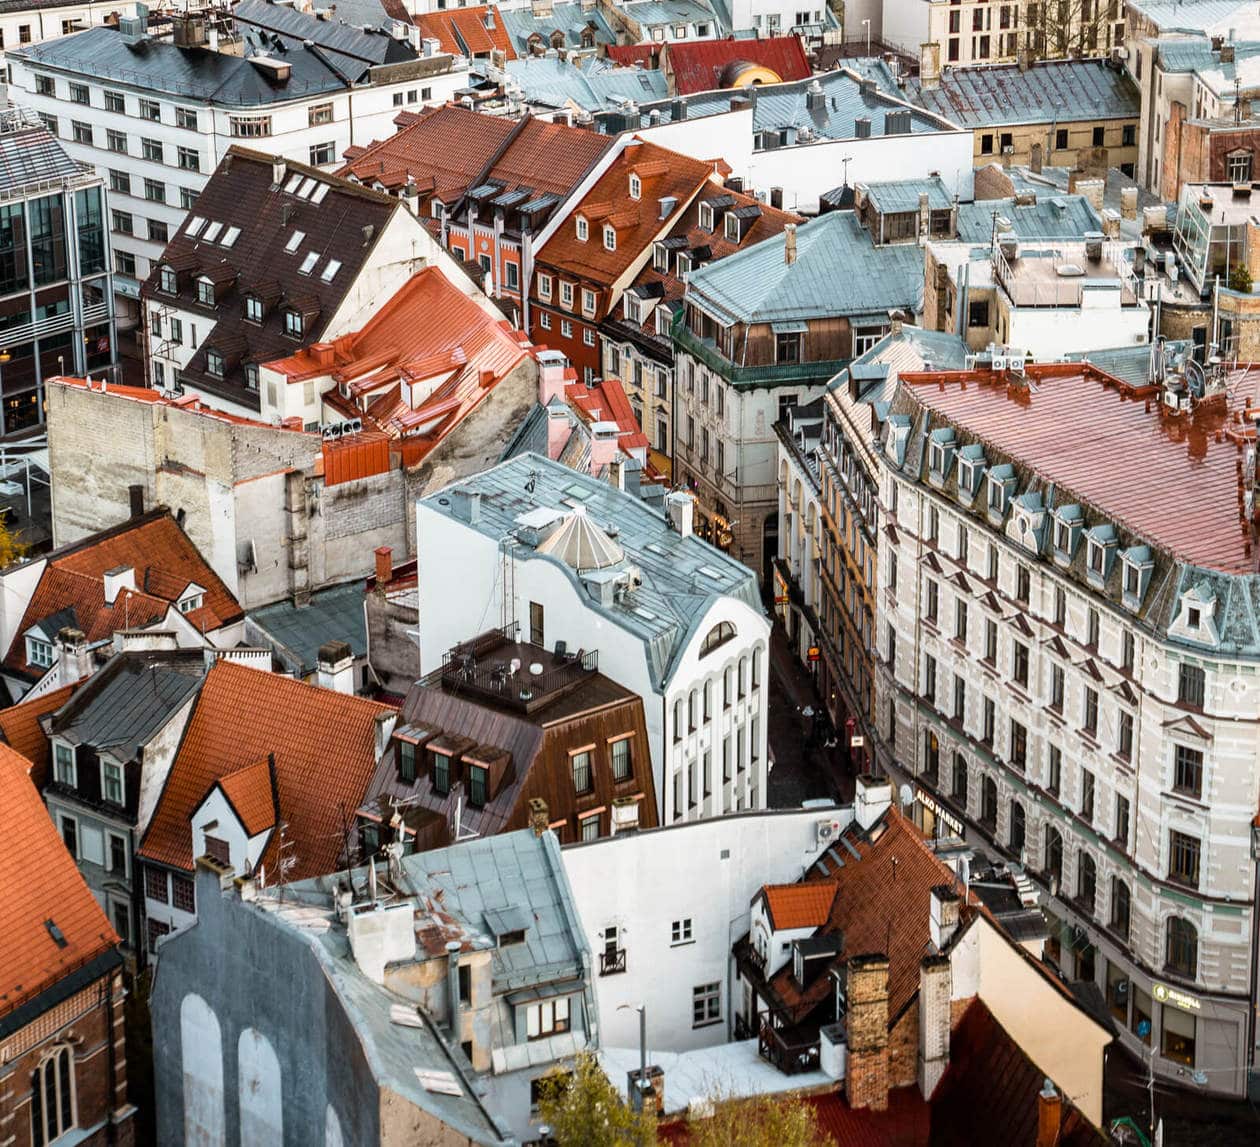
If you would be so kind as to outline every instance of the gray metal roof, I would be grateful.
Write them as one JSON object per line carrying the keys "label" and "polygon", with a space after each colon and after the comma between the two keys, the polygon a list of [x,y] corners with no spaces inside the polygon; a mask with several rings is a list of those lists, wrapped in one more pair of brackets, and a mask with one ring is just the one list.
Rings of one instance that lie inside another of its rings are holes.
{"label": "gray metal roof", "polygon": [[248,613],[249,622],[291,655],[289,660],[300,660],[302,675],[314,672],[318,662],[318,649],[327,642],[337,640],[348,642],[356,658],[367,655],[367,641],[363,585],[361,580],[312,592],[309,604],[299,608],[287,599]]}
{"label": "gray metal roof", "polygon": [[952,207],[953,197],[939,177],[925,179],[879,182],[859,184],[866,190],[873,205],[882,215],[918,211],[920,194],[928,194],[930,208],[944,210]]}
{"label": "gray metal roof", "polygon": [[1234,85],[1236,78],[1244,89],[1250,89],[1260,85],[1260,42],[1234,43],[1234,61],[1221,63],[1219,51],[1213,51],[1210,40],[1202,37],[1156,41],[1158,64],[1166,72],[1198,75],[1207,87],[1219,96],[1224,96],[1232,101]]}
{"label": "gray metal roof", "polygon": [[[683,537],[671,529],[663,515],[634,494],[618,490],[605,481],[570,469],[539,454],[527,452],[421,499],[424,508],[457,520],[451,493],[456,490],[481,493],[480,516],[474,529],[497,542],[517,532],[519,516],[541,508],[565,513],[581,502],[592,521],[617,525],[617,539],[629,565],[641,572],[642,585],[606,607],[590,596],[580,583],[579,575],[565,564],[522,543],[513,550],[516,561],[551,561],[573,581],[587,607],[604,613],[616,625],[643,640],[653,684],[659,689],[669,677],[675,659],[712,603],[723,596],[735,597],[759,613],[763,612],[755,576],[749,568],[694,535]],[[533,493],[524,487],[533,478]]]}
{"label": "gray metal roof", "polygon": [[[401,863],[406,880],[417,894],[439,897],[443,913],[449,914],[470,934],[487,938],[479,947],[493,947],[493,980],[495,993],[532,987],[562,979],[582,979],[587,972],[583,959],[588,952],[556,838],[550,832],[538,837],[529,829],[477,839],[404,857]],[[503,922],[525,925],[525,942],[498,947],[493,932]]]}
{"label": "gray metal roof", "polygon": [[621,11],[642,26],[666,25],[678,23],[717,23],[717,15],[708,5],[697,0],[632,0],[619,6]]}
{"label": "gray metal roof", "polygon": [[291,76],[285,83],[274,83],[246,57],[280,54],[270,47],[264,50],[256,33],[245,43],[246,58],[199,48],[180,48],[169,42],[147,39],[131,43],[114,29],[102,26],[77,34],[7,51],[8,56],[67,73],[199,102],[233,108],[248,108],[306,98],[313,94],[342,90],[348,85],[335,68],[345,62],[353,77],[362,76],[368,65],[353,65],[347,56],[304,48],[301,41],[285,40],[288,49],[280,58],[291,67]]}
{"label": "gray metal roof", "polygon": [[[664,74],[658,70],[614,67],[592,57],[565,62],[552,57],[529,57],[506,62],[506,70],[512,83],[520,88],[527,103],[559,108],[572,104],[591,112],[619,108],[625,100],[637,101],[660,99],[666,95],[667,85]],[[471,66],[474,71],[484,72],[488,65],[482,61],[474,61]],[[503,12],[505,22],[511,13]]]}
{"label": "gray metal roof", "polygon": [[522,7],[496,9],[517,53],[526,57],[529,52],[529,39],[535,33],[540,34],[549,45],[552,33],[557,30],[564,33],[566,47],[579,49],[583,47],[581,33],[589,21],[594,27],[594,45],[617,43],[617,36],[598,7],[585,11],[580,3],[555,3],[549,16],[535,16],[529,4]]}
{"label": "gray metal roof", "polygon": [[190,653],[148,654],[118,654],[51,719],[51,732],[75,745],[86,745],[100,752],[105,750],[125,761],[132,760],[136,753],[185,700],[200,688],[205,674],[204,658],[198,649]]}
{"label": "gray metal roof", "polygon": [[924,89],[915,82],[907,86],[907,97],[966,128],[1131,118],[1139,116],[1139,91],[1128,75],[1100,60],[1062,60],[1038,62],[1024,71],[1014,65],[989,66],[949,69],[941,75],[938,88]]}
{"label": "gray metal roof", "polygon": [[[1153,345],[1127,346],[1081,353],[1069,353],[1064,356],[1067,360],[1076,362],[1085,361],[1111,375],[1135,386],[1145,385],[1149,382],[1153,350]],[[1169,340],[1164,344],[1166,354],[1175,356],[1183,353],[1192,346],[1189,340]]]}
{"label": "gray metal roof", "polygon": [[69,156],[60,143],[41,123],[36,127],[25,121],[20,111],[15,110],[0,116],[0,194],[12,194],[34,184],[57,179],[73,179],[78,176],[92,174],[91,169],[80,164]]}
{"label": "gray metal roof", "polygon": [[286,5],[260,0],[240,0],[231,11],[240,31],[246,26],[267,30],[280,36],[290,51],[299,49],[308,41],[329,52],[343,72],[357,80],[367,66],[415,59],[417,54],[406,39],[399,39],[381,30],[372,30],[338,19],[324,20]]}
{"label": "gray metal roof", "polygon": [[1011,222],[1014,233],[1022,239],[1065,238],[1083,238],[1086,232],[1102,231],[1102,221],[1087,199],[1080,195],[1056,194],[1043,189],[1035,204],[1018,205],[1014,199],[983,200],[959,205],[957,227],[959,240],[971,243],[989,243],[992,237],[994,211]]}
{"label": "gray metal roof", "polygon": [[869,402],[885,402],[891,399],[901,374],[927,370],[964,369],[968,349],[961,337],[952,333],[930,330],[903,323],[900,332],[887,335],[868,351],[854,360],[828,383],[828,391],[847,386],[851,371],[855,377],[879,372],[863,372],[860,368],[881,365],[886,368],[879,385],[864,389],[865,400]]}
{"label": "gray metal roof", "polygon": [[923,254],[917,244],[891,244],[876,248],[852,211],[834,211],[797,227],[797,260],[791,265],[784,261],[785,236],[775,236],[694,271],[688,278],[687,297],[726,322],[764,322],[877,313],[895,309],[919,311],[923,288]]}
{"label": "gray metal roof", "polygon": [[1145,0],[1127,0],[1127,7],[1155,25],[1161,32],[1180,31],[1208,32],[1229,26],[1231,22],[1244,27],[1251,22],[1251,16],[1255,9],[1254,4],[1235,0]]}

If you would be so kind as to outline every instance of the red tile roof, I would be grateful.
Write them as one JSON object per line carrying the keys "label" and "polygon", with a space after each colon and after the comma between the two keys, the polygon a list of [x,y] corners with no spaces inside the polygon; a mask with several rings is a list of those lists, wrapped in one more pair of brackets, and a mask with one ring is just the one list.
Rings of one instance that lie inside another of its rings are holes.
{"label": "red tile roof", "polygon": [[[287,826],[285,879],[299,879],[333,871],[343,850],[341,809],[353,810],[361,801],[376,764],[376,721],[394,712],[390,707],[226,661],[218,661],[209,671],[138,854],[142,858],[191,872],[194,862],[189,819],[215,782],[274,754],[280,816]],[[275,883],[279,838],[274,836],[263,859],[270,880]]]}
{"label": "red tile roof", "polygon": [[[1228,376],[1227,393],[1199,402],[1191,414],[1171,414],[1151,387],[1134,387],[1085,364],[1029,365],[1027,375],[1035,389],[1004,372],[978,371],[927,372],[900,376],[914,404],[926,407],[1059,488],[1060,499],[1085,501],[1117,524],[1182,560],[1227,574],[1255,573],[1259,556],[1241,519],[1238,471],[1246,440],[1254,440],[1254,425],[1244,413],[1247,401],[1260,406],[1260,368],[1243,368]],[[1152,482],[1157,475],[1160,487],[1176,496],[1152,497]]]}
{"label": "red tile roof", "polygon": [[764,886],[759,894],[764,897],[774,931],[821,927],[828,921],[836,893],[835,882],[814,880],[796,884]]}
{"label": "red tile roof", "polygon": [[647,449],[649,440],[640,427],[620,379],[610,378],[588,386],[581,382],[565,385],[565,397],[579,418],[589,425],[597,421],[616,422],[619,428],[618,447],[627,453],[634,449]]}
{"label": "red tile roof", "polygon": [[277,815],[274,771],[270,760],[266,758],[228,774],[219,780],[218,785],[236,813],[248,835],[254,836],[275,825]]}
{"label": "red tile roof", "polygon": [[47,779],[51,753],[49,741],[40,724],[40,718],[56,711],[69,699],[80,683],[74,683],[23,701],[0,711],[0,739],[30,763],[30,776],[37,789],[42,790]]}
{"label": "red tile roof", "polygon": [[[387,465],[389,438],[401,442],[405,465],[415,465],[494,390],[496,385],[532,355],[524,334],[514,331],[508,322],[453,286],[437,267],[419,271],[360,329],[327,344],[320,344],[268,365],[292,382],[328,375],[351,394],[338,403],[347,413],[362,417],[366,428],[381,431],[376,446]],[[343,480],[337,443],[325,450],[326,483]],[[371,460],[360,460],[357,454],[346,462],[348,476],[355,476]],[[357,442],[362,454],[368,433],[341,442]]]}
{"label": "red tile roof", "polygon": [[[974,998],[951,1032],[950,1064],[932,1097],[932,1147],[1006,1147],[1010,1144],[1032,1144],[1037,1141],[1038,1096],[1046,1077],[998,1022],[981,1000]],[[1111,1142],[1076,1108],[1066,1101],[1062,1104],[1057,1147],[1093,1147]]]}
{"label": "red tile roof", "polygon": [[[415,21],[424,37],[439,39],[442,51],[470,58],[485,57],[493,50],[503,50],[507,60],[516,60],[516,54],[500,13],[496,6],[484,6],[438,10],[416,16]],[[491,22],[487,25],[488,15]]]}
{"label": "red tile roof", "polygon": [[810,64],[800,38],[794,35],[759,39],[737,39],[682,41],[668,43],[661,66],[672,73],[671,93],[683,95],[735,86],[740,82],[736,64],[750,63],[772,71],[784,82],[806,79],[811,75]]}
{"label": "red tile roof", "polygon": [[604,49],[606,56],[617,65],[629,67],[638,65],[648,70],[656,69],[659,65],[660,54],[664,45],[657,43],[639,43],[622,45],[606,45]]}
{"label": "red tile roof", "polygon": [[[27,663],[24,633],[30,627],[64,610],[73,610],[77,626],[92,643],[105,640],[118,630],[149,625],[165,617],[180,593],[192,582],[205,589],[202,607],[183,616],[201,632],[211,632],[244,617],[240,605],[167,510],[162,507],[51,553],[3,663],[9,668],[37,680],[45,670]],[[104,573],[120,567],[133,568],[136,590],[120,590],[112,605],[105,602]]]}
{"label": "red tile roof", "polygon": [[[0,808],[5,830],[0,835],[0,1016],[6,1015],[76,969],[115,947],[119,940],[66,849],[36,789],[27,774],[30,763],[10,748],[0,745]],[[65,943],[58,943],[52,929],[58,930]]]}
{"label": "red tile roof", "polygon": [[[585,281],[611,286],[639,261],[654,240],[669,229],[694,198],[713,181],[712,189],[719,190],[714,163],[692,159],[636,137],[617,157],[539,250],[535,265],[573,275]],[[604,223],[611,223],[617,232],[615,250],[607,250],[602,239]],[[587,218],[590,236],[585,241],[577,239],[576,218]],[[641,188],[638,200],[630,197],[629,180],[632,173],[639,177]],[[661,200],[670,198],[676,202],[667,219],[661,219]]]}

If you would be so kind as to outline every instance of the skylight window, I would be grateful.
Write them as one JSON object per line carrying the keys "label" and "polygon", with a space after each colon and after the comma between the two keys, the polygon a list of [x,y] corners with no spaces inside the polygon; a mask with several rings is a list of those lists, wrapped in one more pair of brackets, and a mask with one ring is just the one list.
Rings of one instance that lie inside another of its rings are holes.
{"label": "skylight window", "polygon": [[186,229],[186,234],[192,237],[197,237],[205,227],[207,221],[204,217],[198,216],[193,216],[190,220]]}
{"label": "skylight window", "polygon": [[698,568],[699,573],[715,581],[723,581],[723,573],[708,565],[704,565]]}
{"label": "skylight window", "polygon": [[298,189],[296,193],[298,197],[305,199],[309,199],[316,185],[316,180],[307,176]]}
{"label": "skylight window", "polygon": [[315,204],[321,203],[326,196],[329,190],[329,185],[324,183],[319,183],[311,197],[311,202]]}
{"label": "skylight window", "polygon": [[294,192],[302,180],[303,177],[299,174],[294,174],[288,181],[285,186],[284,190],[290,193]]}
{"label": "skylight window", "polygon": [[284,248],[286,253],[292,253],[296,251],[306,236],[304,232],[295,230],[290,237]]}
{"label": "skylight window", "polygon": [[320,276],[322,281],[326,283],[331,282],[338,272],[342,264],[337,260],[329,260],[325,266]]}
{"label": "skylight window", "polygon": [[307,254],[299,268],[299,274],[307,275],[311,273],[319,257],[317,252],[312,251]]}
{"label": "skylight window", "polygon": [[213,242],[223,229],[223,223],[216,221],[209,224],[204,234],[204,238],[209,242]]}
{"label": "skylight window", "polygon": [[239,237],[241,232],[241,228],[234,226],[230,226],[224,234],[221,240],[222,246],[229,248],[233,246]]}

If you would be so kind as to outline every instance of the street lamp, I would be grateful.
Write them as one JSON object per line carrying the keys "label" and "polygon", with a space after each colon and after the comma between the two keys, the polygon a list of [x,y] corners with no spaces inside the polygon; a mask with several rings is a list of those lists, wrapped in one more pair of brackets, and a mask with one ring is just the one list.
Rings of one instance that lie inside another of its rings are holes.
{"label": "street lamp", "polygon": [[632,1109],[641,1112],[643,1108],[643,1099],[648,1086],[646,1047],[646,1005],[635,1005],[623,1004],[618,1006],[617,1010],[630,1010],[638,1012],[640,1024],[640,1066],[638,1074],[637,1088],[629,1094]]}

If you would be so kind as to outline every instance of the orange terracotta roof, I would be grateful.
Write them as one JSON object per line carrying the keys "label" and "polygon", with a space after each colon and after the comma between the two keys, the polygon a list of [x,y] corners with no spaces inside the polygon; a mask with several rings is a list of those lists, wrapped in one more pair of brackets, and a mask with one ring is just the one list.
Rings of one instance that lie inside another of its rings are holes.
{"label": "orange terracotta roof", "polygon": [[620,380],[615,377],[603,380],[590,386],[580,383],[565,385],[565,396],[571,407],[588,424],[598,421],[616,422],[619,428],[618,445],[625,453],[635,449],[646,449],[651,443],[642,431]]}
{"label": "orange terracotta roof", "polygon": [[273,770],[269,759],[265,758],[257,762],[228,774],[218,782],[218,786],[230,803],[248,834],[252,837],[275,825],[277,816]]}
{"label": "orange terracotta roof", "polygon": [[623,45],[605,45],[603,49],[605,56],[616,64],[625,67],[640,66],[647,70],[658,68],[661,51],[664,45],[659,43],[640,43]]}
{"label": "orange terracotta roof", "polygon": [[[1226,392],[1198,403],[1192,413],[1172,414],[1149,387],[1134,387],[1085,364],[1030,365],[1025,372],[1034,388],[1002,371],[927,372],[901,375],[908,405],[929,409],[990,447],[989,466],[996,451],[1058,488],[1060,500],[1085,502],[1123,528],[1181,560],[1226,574],[1256,573],[1260,556],[1241,517],[1238,470],[1244,456],[1244,443],[1255,438],[1246,405],[1260,406],[1260,367],[1247,366],[1227,374]],[[1153,475],[1176,498],[1152,497]]]}
{"label": "orange terracotta roof", "polygon": [[416,16],[415,21],[424,37],[439,40],[442,51],[455,55],[471,58],[488,56],[492,50],[502,50],[508,60],[517,59],[516,54],[501,15],[495,6],[484,6],[439,10]]}
{"label": "orange terracotta roof", "polygon": [[0,710],[0,739],[30,763],[30,776],[37,789],[42,790],[47,779],[51,753],[49,741],[40,724],[40,718],[55,712],[62,707],[81,683],[74,683]]}
{"label": "orange terracotta roof", "polygon": [[[243,617],[243,610],[168,511],[160,508],[53,552],[28,604],[4,662],[7,667],[35,680],[45,671],[26,662],[25,630],[56,614],[72,609],[76,625],[92,643],[104,641],[120,629],[147,626],[165,617],[179,593],[192,582],[205,590],[202,607],[183,616],[202,633],[217,630]],[[104,573],[122,566],[134,569],[135,590],[119,590],[112,605],[105,600]]]}
{"label": "orange terracotta roof", "polygon": [[764,898],[774,931],[820,927],[827,922],[836,894],[836,885],[830,881],[814,881],[795,884],[763,886],[760,893]]}
{"label": "orange terracotta roof", "polygon": [[[537,253],[537,267],[568,273],[583,280],[610,287],[637,262],[654,239],[664,231],[714,176],[713,164],[681,155],[650,142],[635,141],[624,149]],[[587,241],[577,239],[575,219],[579,216],[603,218],[605,212],[617,218],[615,250],[609,251],[602,240],[603,223],[591,224]],[[629,178],[633,171],[641,180],[640,198],[636,200],[630,197]],[[677,202],[667,219],[661,219],[661,199],[672,198]]]}
{"label": "orange terracotta roof", "polygon": [[[377,719],[393,714],[394,709],[362,698],[321,689],[289,678],[220,660],[209,671],[138,853],[147,860],[189,871],[194,867],[189,819],[215,782],[274,754],[280,816],[287,826],[284,880],[299,879],[334,871],[343,850],[341,808],[354,809],[361,802],[374,770]],[[274,836],[262,860],[273,883],[277,880],[278,837]]]}
{"label": "orange terracotta roof", "polygon": [[114,948],[119,940],[66,849],[28,773],[30,763],[7,746],[0,746],[0,810],[5,828],[0,835],[0,1016],[5,1016],[76,969]]}

